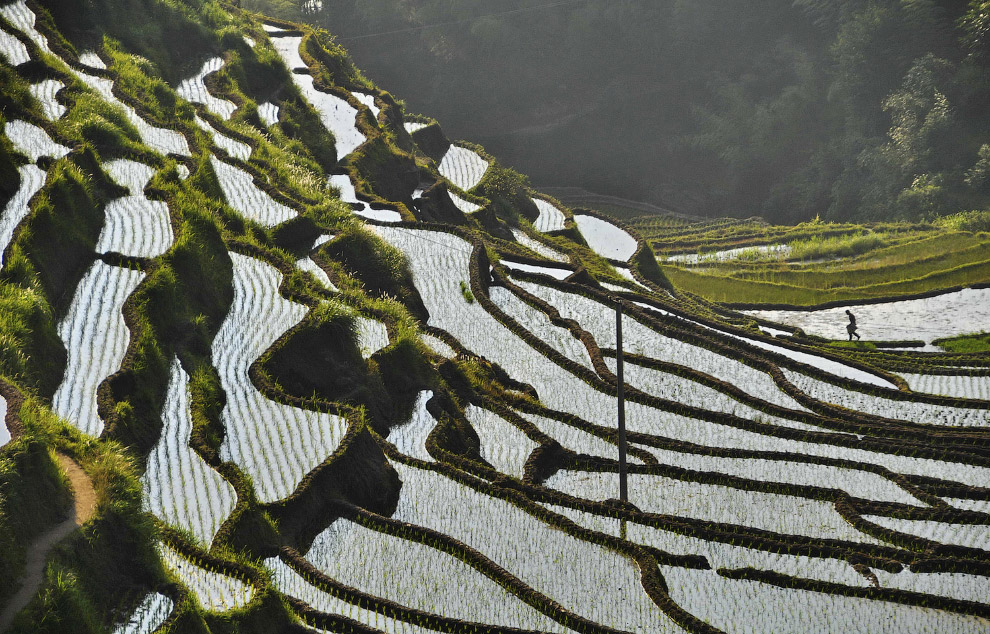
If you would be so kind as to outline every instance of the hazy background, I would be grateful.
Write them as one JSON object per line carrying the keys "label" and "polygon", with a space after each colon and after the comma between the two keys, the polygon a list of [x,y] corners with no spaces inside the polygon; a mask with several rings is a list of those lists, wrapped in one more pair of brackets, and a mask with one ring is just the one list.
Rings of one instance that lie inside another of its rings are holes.
{"label": "hazy background", "polygon": [[918,218],[988,207],[990,192],[990,1],[952,0],[325,0],[322,4],[297,0],[242,0],[245,7],[312,23],[332,31],[370,78],[407,104],[408,110],[437,118],[450,136],[478,141],[504,162],[529,175],[536,186],[579,186],[596,192],[640,200],[686,212],[713,215],[762,215],[770,220]]}

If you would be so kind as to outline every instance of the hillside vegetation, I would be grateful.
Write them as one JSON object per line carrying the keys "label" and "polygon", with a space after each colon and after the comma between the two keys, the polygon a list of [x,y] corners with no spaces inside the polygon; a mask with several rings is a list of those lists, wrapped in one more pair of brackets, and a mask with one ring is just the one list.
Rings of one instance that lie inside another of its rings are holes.
{"label": "hillside vegetation", "polygon": [[662,271],[675,286],[713,301],[741,305],[783,304],[805,306],[922,294],[990,283],[990,237],[986,214],[965,213],[925,223],[826,223],[818,221],[785,226],[771,225],[758,218],[693,221],[678,217],[653,215],[630,218],[626,221],[648,242],[659,257]]}
{"label": "hillside vegetation", "polygon": [[578,187],[701,215],[763,216],[772,222],[793,223],[812,219],[872,221],[913,220],[987,208],[990,201],[990,35],[990,14],[985,0],[699,0],[621,0],[458,2],[439,0],[326,1],[286,0],[244,0],[244,5],[291,16],[332,30],[374,80],[402,95],[411,107],[436,117],[458,135],[479,140],[503,160],[529,174],[537,184]]}
{"label": "hillside vegetation", "polygon": [[[479,144],[451,140],[438,121],[415,112],[366,77],[330,33],[214,0],[3,0],[0,7],[0,621],[15,632],[84,633],[608,634],[674,632],[981,633],[990,626],[990,369],[982,326],[990,322],[990,293],[983,282],[987,236],[978,213],[933,223],[767,225],[756,221],[699,222],[682,217],[626,222],[547,196]],[[96,509],[44,555],[40,584],[33,550],[63,524],[91,483]],[[871,301],[881,294],[889,301],[853,305],[864,339],[844,342],[845,306],[821,305],[823,296]],[[813,304],[812,310],[766,312],[766,303]],[[627,434],[616,431],[621,391]],[[618,499],[620,473],[628,478],[628,500]],[[894,279],[897,292],[871,292]],[[732,256],[698,256],[737,248]]]}

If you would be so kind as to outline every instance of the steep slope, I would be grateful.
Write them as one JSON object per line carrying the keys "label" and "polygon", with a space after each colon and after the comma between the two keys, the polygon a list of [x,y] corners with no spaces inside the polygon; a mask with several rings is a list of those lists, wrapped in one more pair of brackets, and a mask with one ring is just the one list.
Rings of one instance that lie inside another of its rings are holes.
{"label": "steep slope", "polygon": [[[21,0],[0,6],[4,132],[0,148],[3,256],[0,272],[0,408],[7,432],[0,453],[0,603],[14,594],[32,536],[56,524],[71,499],[52,450],[70,454],[91,474],[98,499],[95,515],[53,551],[41,590],[13,624],[16,631],[147,632],[505,632],[984,631],[990,622],[990,402],[974,398],[990,367],[982,356],[843,352],[806,337],[768,336],[752,319],[722,310],[668,284],[647,245],[627,226],[545,197],[477,145],[449,140],[437,122],[405,113],[400,102],[363,78],[329,34],[255,15],[215,1],[104,0],[83,4]],[[616,304],[623,308],[630,500],[618,502]],[[948,396],[920,392],[924,376],[967,380],[974,391]]]}

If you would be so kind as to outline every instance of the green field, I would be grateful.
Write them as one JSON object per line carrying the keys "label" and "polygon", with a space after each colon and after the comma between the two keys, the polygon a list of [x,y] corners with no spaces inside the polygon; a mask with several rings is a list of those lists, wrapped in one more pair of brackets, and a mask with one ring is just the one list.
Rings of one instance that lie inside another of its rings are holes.
{"label": "green field", "polygon": [[[678,287],[712,301],[739,304],[771,304],[814,305],[832,301],[893,297],[990,282],[990,233],[958,230],[951,219],[933,223],[888,223],[872,225],[820,223],[806,223],[793,226],[770,225],[754,220],[724,220],[684,224],[662,218],[641,217],[626,221],[650,243],[666,276]],[[738,248],[745,251],[728,261],[715,261],[712,253]],[[688,264],[665,259],[685,254],[700,254],[699,261]],[[759,248],[784,244],[788,252],[764,253]]]}

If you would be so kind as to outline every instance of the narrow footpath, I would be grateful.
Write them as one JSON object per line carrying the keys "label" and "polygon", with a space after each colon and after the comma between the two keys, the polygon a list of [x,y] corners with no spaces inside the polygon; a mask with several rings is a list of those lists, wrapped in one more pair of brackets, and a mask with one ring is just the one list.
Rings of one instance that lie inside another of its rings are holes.
{"label": "narrow footpath", "polygon": [[78,463],[65,455],[57,454],[59,464],[67,474],[70,481],[74,499],[74,515],[54,527],[42,535],[29,547],[21,589],[13,595],[0,613],[0,632],[7,632],[18,613],[25,608],[39,590],[43,581],[48,554],[56,545],[91,518],[95,511],[97,499],[91,480]]}

